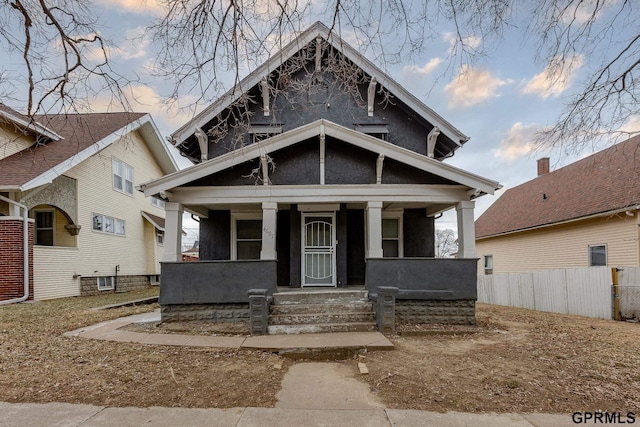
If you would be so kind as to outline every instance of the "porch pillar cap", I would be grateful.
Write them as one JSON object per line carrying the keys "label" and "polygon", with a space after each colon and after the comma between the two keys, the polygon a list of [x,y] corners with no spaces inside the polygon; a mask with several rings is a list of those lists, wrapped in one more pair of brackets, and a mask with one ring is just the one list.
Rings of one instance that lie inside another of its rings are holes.
{"label": "porch pillar cap", "polygon": [[248,296],[267,296],[268,292],[268,289],[251,289],[247,291]]}
{"label": "porch pillar cap", "polygon": [[377,289],[378,294],[383,294],[381,293],[388,294],[392,294],[394,295],[398,293],[399,292],[399,288],[395,287],[383,286],[378,286]]}

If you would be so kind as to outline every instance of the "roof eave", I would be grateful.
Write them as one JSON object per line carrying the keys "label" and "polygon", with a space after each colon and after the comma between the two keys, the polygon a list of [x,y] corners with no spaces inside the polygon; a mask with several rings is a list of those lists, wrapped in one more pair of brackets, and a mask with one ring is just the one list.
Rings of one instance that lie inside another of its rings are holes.
{"label": "roof eave", "polygon": [[488,235],[476,237],[476,240],[480,240],[504,236],[522,232],[531,231],[565,224],[580,221],[614,215],[631,210],[631,209],[640,210],[640,206],[637,202],[624,207],[618,208],[611,210],[581,216],[553,222],[545,224],[540,224],[528,227],[496,233]]}

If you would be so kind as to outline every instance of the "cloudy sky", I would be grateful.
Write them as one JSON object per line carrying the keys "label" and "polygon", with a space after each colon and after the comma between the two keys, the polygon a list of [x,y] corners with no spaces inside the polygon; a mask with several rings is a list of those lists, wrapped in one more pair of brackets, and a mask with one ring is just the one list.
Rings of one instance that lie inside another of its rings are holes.
{"label": "cloudy sky", "polygon": [[[536,131],[551,125],[571,95],[578,89],[578,82],[589,71],[584,57],[578,52],[566,73],[561,76],[552,76],[549,65],[536,60],[536,47],[517,28],[508,29],[499,43],[493,40],[487,56],[468,64],[459,58],[448,60],[452,49],[453,27],[445,22],[433,29],[434,37],[429,40],[421,54],[394,64],[377,64],[418,98],[471,138],[447,163],[498,181],[507,189],[534,178],[536,174],[536,159],[547,155],[551,157],[552,168],[557,168],[594,151],[591,147],[579,154],[563,155],[558,151],[532,152],[532,137]],[[151,113],[163,135],[167,136],[191,117],[191,112],[167,108],[160,99],[171,90],[165,81],[151,78],[148,73],[156,54],[148,38],[144,34],[144,27],[163,11],[152,1],[142,2],[135,0],[97,0],[100,20],[105,23],[102,34],[114,41],[116,47],[110,51],[112,66],[127,75],[140,77],[140,83],[132,86],[129,93],[135,110]],[[476,218],[496,199],[486,195],[477,201]],[[449,213],[437,222],[439,228],[455,228],[455,214]],[[470,47],[482,47],[488,42],[474,35],[469,35],[467,42]],[[5,58],[0,63],[4,62],[5,77],[11,77],[9,60]],[[191,101],[187,93],[181,101],[184,106]],[[351,42],[348,30],[343,30],[342,37]],[[106,96],[99,102],[107,106],[110,99]],[[195,228],[195,224],[188,222],[184,226],[189,229]],[[14,108],[24,112],[22,106],[11,103]],[[555,79],[550,84],[550,77],[561,77]]]}

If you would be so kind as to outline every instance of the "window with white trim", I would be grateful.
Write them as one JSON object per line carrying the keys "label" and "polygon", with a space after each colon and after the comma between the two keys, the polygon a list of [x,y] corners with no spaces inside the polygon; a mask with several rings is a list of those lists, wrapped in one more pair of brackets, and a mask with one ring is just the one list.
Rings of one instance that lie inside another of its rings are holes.
{"label": "window with white trim", "polygon": [[484,255],[484,273],[485,275],[489,275],[493,274],[493,255]]}
{"label": "window with white trim", "polygon": [[164,244],[164,231],[158,230],[156,231],[157,243],[157,244],[162,245]]}
{"label": "window with white trim", "polygon": [[100,214],[95,214],[95,212],[92,216],[92,230],[95,231],[124,236],[125,234],[125,221],[121,219],[116,218]]}
{"label": "window with white trim", "polygon": [[260,254],[262,247],[262,214],[244,213],[232,215],[232,260],[243,260],[260,259]]}
{"label": "window with white trim", "polygon": [[98,276],[97,279],[97,287],[99,291],[109,290],[113,290],[114,288],[114,277],[112,276]]}
{"label": "window with white trim", "polygon": [[151,204],[156,207],[163,209],[165,208],[165,201],[162,200],[155,197],[151,197]]}
{"label": "window with white trim", "polygon": [[402,230],[403,226],[402,215],[402,211],[396,212],[383,212],[382,217],[382,241],[383,257],[403,257],[403,241]]}
{"label": "window with white trim", "polygon": [[55,231],[54,227],[55,223],[55,210],[52,209],[48,210],[40,210],[34,211],[35,221],[35,245],[54,246],[54,239]]}
{"label": "window with white trim", "polygon": [[112,159],[113,169],[113,186],[115,190],[132,195],[133,195],[134,182],[133,175],[133,168],[127,164],[115,158]]}
{"label": "window with white trim", "polygon": [[606,245],[602,244],[603,245],[589,245],[589,266],[607,266],[607,249]]}

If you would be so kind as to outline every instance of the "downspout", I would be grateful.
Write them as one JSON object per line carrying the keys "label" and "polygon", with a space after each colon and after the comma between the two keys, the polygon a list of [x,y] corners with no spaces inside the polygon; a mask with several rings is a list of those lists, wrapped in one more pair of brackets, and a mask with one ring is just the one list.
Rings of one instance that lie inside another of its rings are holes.
{"label": "downspout", "polygon": [[23,267],[24,271],[23,276],[24,290],[24,294],[22,297],[1,301],[0,300],[0,305],[23,302],[27,300],[29,296],[29,258],[28,235],[28,208],[24,205],[0,195],[0,200],[13,204],[22,209],[23,215],[22,214],[23,222]]}

